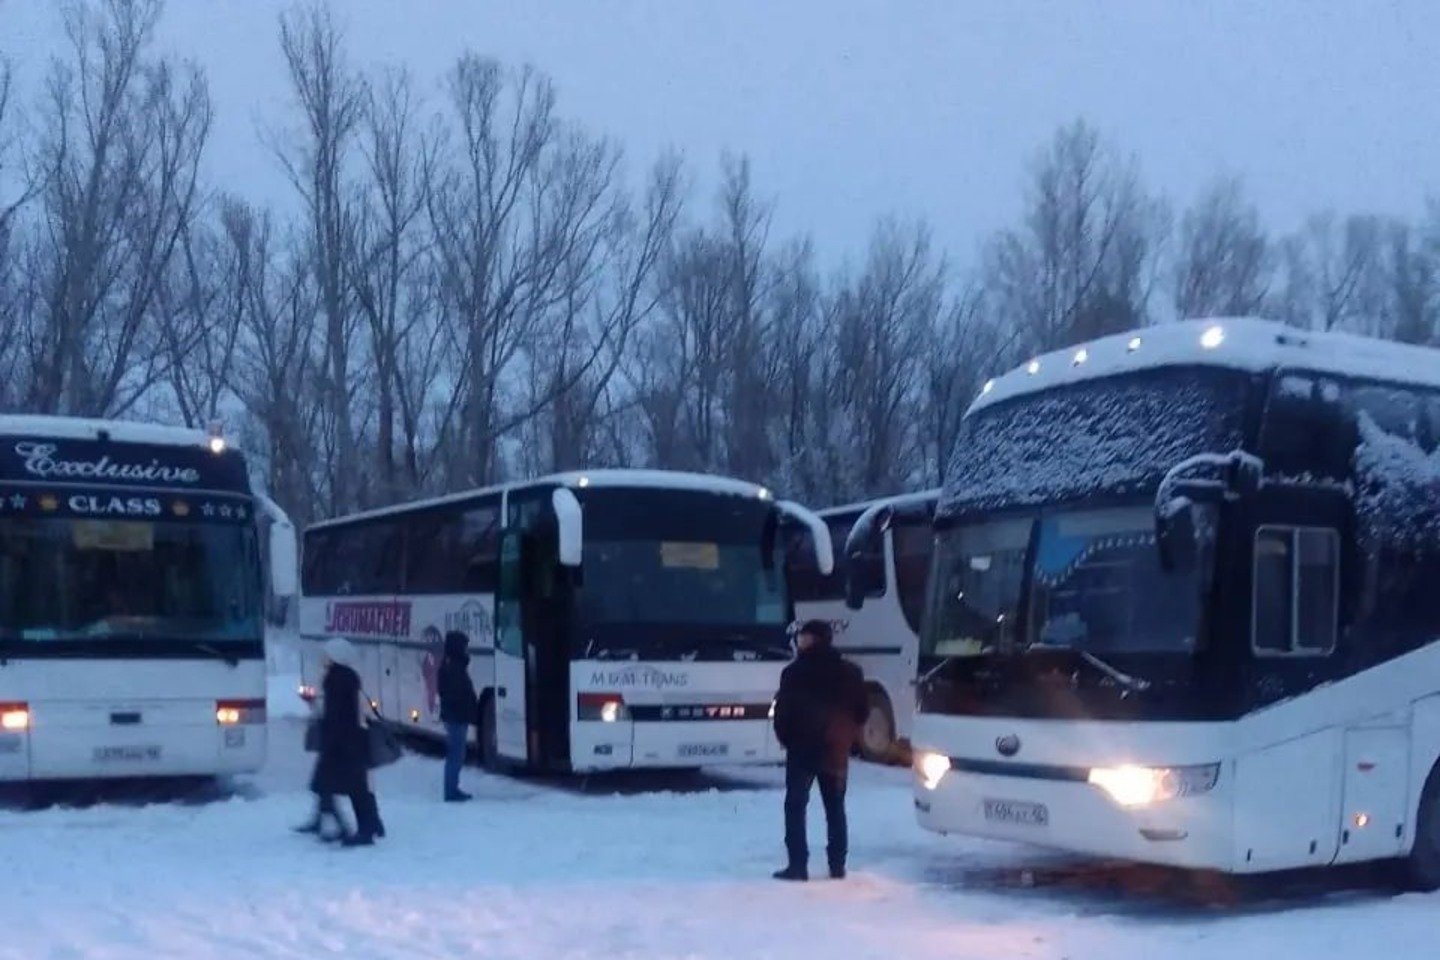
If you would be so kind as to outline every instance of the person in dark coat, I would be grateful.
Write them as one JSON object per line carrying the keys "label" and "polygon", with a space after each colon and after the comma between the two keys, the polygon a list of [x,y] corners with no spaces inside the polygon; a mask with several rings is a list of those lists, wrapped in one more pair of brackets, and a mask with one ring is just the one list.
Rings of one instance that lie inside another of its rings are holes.
{"label": "person in dark coat", "polygon": [[438,690],[440,706],[440,717],[445,726],[447,746],[444,773],[444,802],[463,802],[472,798],[459,788],[459,777],[464,761],[469,729],[478,714],[478,697],[468,670],[470,658],[468,653],[469,639],[465,632],[449,631],[444,638],[444,654],[438,670]]}
{"label": "person in dark coat", "polygon": [[[322,709],[319,719],[319,740],[318,755],[310,787],[319,799],[315,820],[301,830],[323,834],[323,818],[332,817],[339,827],[338,839],[346,846],[370,845],[385,834],[376,799],[369,786],[369,747],[365,724],[364,702],[360,678],[354,667],[356,656],[353,644],[338,638],[326,642],[324,650],[328,664],[322,685]],[[335,805],[335,797],[342,794],[350,798],[356,821],[356,830],[352,833],[346,829]]]}
{"label": "person in dark coat", "polygon": [[849,758],[869,711],[868,697],[861,671],[834,650],[831,626],[823,621],[808,621],[799,630],[797,659],[783,671],[775,705],[774,728],[779,741],[786,751],[785,842],[789,865],[774,875],[778,880],[808,880],[808,851],[806,835],[806,812],[812,783],[818,783],[827,823],[829,875],[837,880],[844,877],[849,842],[844,804]]}

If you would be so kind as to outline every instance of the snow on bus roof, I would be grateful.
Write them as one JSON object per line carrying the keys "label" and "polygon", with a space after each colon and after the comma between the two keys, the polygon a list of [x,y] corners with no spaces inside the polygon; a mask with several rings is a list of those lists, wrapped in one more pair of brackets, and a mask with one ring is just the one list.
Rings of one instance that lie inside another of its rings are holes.
{"label": "snow on bus roof", "polygon": [[772,500],[773,493],[763,486],[723,477],[677,471],[617,469],[599,469],[591,471],[574,471],[549,475],[527,480],[473,489],[430,499],[403,503],[317,522],[307,527],[312,530],[461,502],[481,496],[550,485],[579,489],[634,488],[678,490]]}
{"label": "snow on bus roof", "polygon": [[131,421],[39,415],[0,415],[0,436],[27,436],[94,441],[99,439],[102,432],[108,434],[110,439],[118,442],[178,446],[206,445],[210,438],[207,433],[195,429]]}
{"label": "snow on bus roof", "polygon": [[1004,400],[1069,384],[1165,366],[1209,366],[1256,372],[1282,366],[1440,387],[1440,350],[1338,332],[1307,331],[1271,321],[1245,317],[1220,317],[1173,322],[1114,335],[1044,354],[988,382],[969,410],[969,414]]}

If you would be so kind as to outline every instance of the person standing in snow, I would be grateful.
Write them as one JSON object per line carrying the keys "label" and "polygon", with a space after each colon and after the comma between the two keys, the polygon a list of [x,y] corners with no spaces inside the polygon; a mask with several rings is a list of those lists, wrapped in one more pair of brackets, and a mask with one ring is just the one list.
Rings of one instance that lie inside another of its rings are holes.
{"label": "person standing in snow", "polygon": [[797,659],[783,671],[775,705],[774,725],[777,738],[786,751],[785,841],[789,865],[773,875],[780,880],[801,881],[808,879],[808,851],[806,833],[806,813],[811,787],[817,781],[827,821],[829,870],[832,878],[844,878],[849,836],[844,805],[849,758],[870,709],[861,671],[835,651],[830,624],[813,619],[799,629]]}
{"label": "person standing in snow", "polygon": [[444,654],[438,670],[438,688],[441,720],[445,726],[447,747],[444,771],[444,802],[463,802],[472,798],[459,788],[459,777],[464,761],[469,729],[478,714],[478,699],[472,679],[467,671],[470,659],[468,652],[469,638],[464,632],[448,631],[444,639]]}
{"label": "person standing in snow", "polygon": [[[359,676],[354,667],[357,657],[353,645],[342,637],[326,641],[324,648],[327,666],[322,685],[322,707],[319,718],[318,756],[311,782],[311,789],[319,799],[315,819],[300,830],[319,834],[327,839],[338,839],[346,846],[370,845],[385,834],[376,799],[369,786],[369,752],[364,699]],[[346,829],[335,805],[335,797],[341,793],[350,798],[356,821],[356,830],[352,833]],[[336,821],[338,832],[335,837],[324,837],[323,820],[327,815]]]}

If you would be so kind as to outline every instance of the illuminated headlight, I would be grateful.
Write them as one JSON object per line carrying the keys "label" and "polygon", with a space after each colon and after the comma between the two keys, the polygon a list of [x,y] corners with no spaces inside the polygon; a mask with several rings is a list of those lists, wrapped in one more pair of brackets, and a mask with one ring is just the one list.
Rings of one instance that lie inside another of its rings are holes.
{"label": "illuminated headlight", "polygon": [[209,439],[208,444],[210,451],[217,455],[224,453],[227,447],[227,441],[222,437],[217,436]]}
{"label": "illuminated headlight", "polygon": [[776,701],[772,699],[772,701],[769,706],[768,715],[769,719],[774,720],[776,713]]}
{"label": "illuminated headlight", "polygon": [[1159,768],[1128,766],[1109,768],[1095,768],[1090,771],[1088,781],[1106,792],[1119,805],[1125,807],[1146,806],[1180,797],[1201,795],[1213,789],[1218,781],[1220,764]]}
{"label": "illuminated headlight", "polygon": [[916,754],[914,760],[914,768],[926,790],[933,790],[937,788],[940,782],[951,769],[951,762],[948,756],[942,754],[922,751]]}
{"label": "illuminated headlight", "polygon": [[9,733],[19,733],[29,729],[31,719],[28,706],[24,704],[2,704],[0,708],[0,729]]}
{"label": "illuminated headlight", "polygon": [[1206,329],[1203,333],[1200,339],[1201,346],[1206,349],[1215,349],[1219,347],[1224,343],[1225,337],[1225,331],[1223,327],[1219,326],[1213,326]]}
{"label": "illuminated headlight", "polygon": [[622,695],[615,693],[593,693],[583,692],[577,696],[577,719],[583,721],[598,721],[606,723],[613,723],[630,717]]}

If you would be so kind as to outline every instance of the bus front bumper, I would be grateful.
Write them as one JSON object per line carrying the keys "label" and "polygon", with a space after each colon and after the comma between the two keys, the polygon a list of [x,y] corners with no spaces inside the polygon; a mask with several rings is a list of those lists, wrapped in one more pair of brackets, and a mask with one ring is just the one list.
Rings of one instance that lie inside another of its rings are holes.
{"label": "bus front bumper", "polygon": [[963,769],[961,763],[936,778],[937,765],[933,762],[929,773],[921,771],[932,752],[917,750],[914,777],[914,804],[919,824],[929,831],[1024,843],[1089,855],[1185,868],[1227,871],[1233,870],[1232,801],[1223,778],[1214,788],[1198,796],[1180,796],[1145,804],[1123,806],[1104,789],[1076,772],[1073,779],[1048,779],[1032,776],[997,775]]}
{"label": "bus front bumper", "polygon": [[719,721],[665,721],[575,722],[572,727],[572,768],[577,772],[630,768],[643,769],[668,769],[734,765],[776,764],[784,759],[769,720],[723,720]]}

